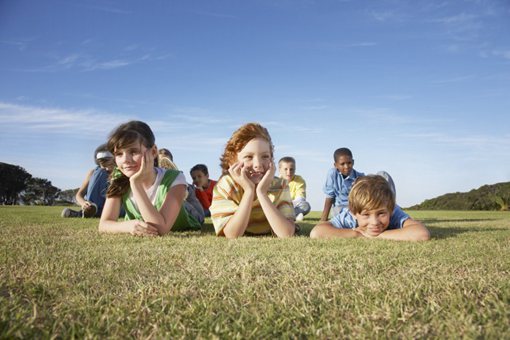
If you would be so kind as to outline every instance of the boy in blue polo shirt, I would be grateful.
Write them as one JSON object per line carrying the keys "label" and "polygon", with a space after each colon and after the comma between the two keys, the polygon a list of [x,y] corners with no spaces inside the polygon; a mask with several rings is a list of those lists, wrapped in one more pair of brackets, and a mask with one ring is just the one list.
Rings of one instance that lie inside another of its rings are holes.
{"label": "boy in blue polo shirt", "polygon": [[352,153],[348,148],[340,148],[334,151],[334,167],[329,170],[327,176],[323,189],[323,191],[326,195],[323,211],[320,220],[323,221],[327,221],[332,207],[333,207],[332,215],[334,216],[340,213],[344,208],[346,211],[348,204],[348,195],[355,180],[365,174],[354,169],[353,170],[354,161]]}
{"label": "boy in blue polo shirt", "polygon": [[415,241],[424,241],[430,239],[429,231],[421,222],[414,220],[395,203],[395,194],[387,180],[381,175],[368,175],[357,179],[349,195],[349,210],[344,209],[328,222],[321,222],[313,228],[310,234],[310,238],[349,238],[360,237]]}

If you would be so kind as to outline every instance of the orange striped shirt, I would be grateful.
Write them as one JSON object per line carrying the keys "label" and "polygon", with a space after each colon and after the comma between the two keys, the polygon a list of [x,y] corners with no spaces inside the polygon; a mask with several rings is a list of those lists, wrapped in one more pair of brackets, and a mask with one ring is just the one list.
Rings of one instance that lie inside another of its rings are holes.
{"label": "orange striped shirt", "polygon": [[[236,211],[240,203],[244,191],[241,186],[236,183],[230,175],[224,175],[218,181],[213,192],[213,199],[210,208],[212,221],[217,235],[222,235],[225,226]],[[284,216],[290,220],[294,220],[294,210],[288,185],[285,180],[275,177],[272,182],[268,191],[268,196],[271,201]],[[272,230],[259,202],[257,198],[253,203],[246,232],[255,235],[270,234]]]}

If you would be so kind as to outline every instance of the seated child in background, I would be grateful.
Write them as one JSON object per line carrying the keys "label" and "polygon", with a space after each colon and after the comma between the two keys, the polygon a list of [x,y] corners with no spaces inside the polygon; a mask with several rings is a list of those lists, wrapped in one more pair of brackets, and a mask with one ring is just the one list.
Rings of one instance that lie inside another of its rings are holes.
{"label": "seated child in background", "polygon": [[295,233],[294,212],[288,186],[285,180],[274,177],[275,167],[273,159],[274,148],[267,129],[256,123],[248,123],[236,130],[227,143],[221,161],[222,175],[214,188],[212,204],[210,208],[213,224],[217,235],[229,238],[236,238],[243,235],[262,235],[273,234],[279,237],[290,237]]}
{"label": "seated child in background", "polygon": [[357,179],[349,195],[349,210],[343,210],[328,222],[321,222],[313,228],[310,234],[310,238],[349,238],[360,237],[414,241],[420,241],[429,240],[430,236],[428,229],[419,221],[414,220],[395,203],[395,196],[390,183],[381,175],[368,175]]}
{"label": "seated child in background", "polygon": [[195,188],[195,192],[196,196],[200,202],[204,210],[206,218],[211,216],[209,208],[212,202],[213,189],[217,182],[213,180],[209,179],[209,175],[207,166],[203,164],[197,164],[191,168],[190,172]]}
{"label": "seated child in background", "polygon": [[[186,182],[186,193],[184,205],[185,209],[202,224],[204,223],[205,219],[205,213],[204,209],[195,194],[195,191],[192,185],[191,185]],[[157,163],[159,167],[165,169],[178,170],[178,168],[173,161],[173,155],[169,150],[165,148],[158,149],[158,158]]]}
{"label": "seated child in background", "polygon": [[[167,170],[153,166],[158,154],[153,132],[146,123],[139,121],[130,121],[119,126],[111,134],[108,141],[108,148],[114,156],[117,167],[114,171],[99,225],[99,232],[120,233],[129,233],[140,236],[153,236],[167,234],[170,230],[195,229],[200,230],[200,222],[188,213],[183,205],[184,198],[186,194],[186,181],[182,172],[175,170]],[[117,221],[121,207],[124,206],[126,213],[124,221]]]}
{"label": "seated child in background", "polygon": [[323,188],[323,191],[326,195],[323,211],[320,220],[326,222],[329,218],[330,211],[333,206],[333,211],[332,216],[336,215],[342,211],[347,209],[348,203],[348,196],[351,188],[355,180],[359,177],[364,176],[364,174],[353,169],[354,161],[351,151],[347,148],[340,148],[334,151],[334,167],[328,171],[326,181]]}
{"label": "seated child in background", "polygon": [[295,212],[296,216],[296,221],[302,221],[306,215],[310,212],[311,208],[310,204],[306,200],[306,183],[304,179],[300,176],[295,174],[296,170],[296,163],[294,157],[286,157],[280,158],[279,163],[279,174],[280,178],[286,179],[288,183],[291,197]]}
{"label": "seated child in background", "polygon": [[94,151],[94,160],[96,164],[96,167],[88,172],[81,186],[78,190],[75,196],[76,202],[81,206],[81,210],[78,211],[67,208],[63,209],[61,216],[64,217],[83,217],[87,218],[92,217],[100,217],[101,215],[106,198],[106,194],[108,187],[108,179],[109,175],[113,170],[115,164],[113,156],[108,150],[106,144],[102,144]]}
{"label": "seated child in background", "polygon": [[171,152],[167,149],[166,148],[162,148],[158,150],[158,162],[157,162],[159,167],[166,169],[178,170],[178,168],[173,161],[173,156]]}

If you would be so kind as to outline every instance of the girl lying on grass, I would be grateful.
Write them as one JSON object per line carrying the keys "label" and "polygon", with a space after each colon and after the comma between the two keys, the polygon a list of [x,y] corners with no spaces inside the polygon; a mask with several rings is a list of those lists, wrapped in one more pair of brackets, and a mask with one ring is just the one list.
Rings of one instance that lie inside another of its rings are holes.
{"label": "girl lying on grass", "polygon": [[370,175],[357,178],[349,194],[349,210],[344,209],[328,222],[321,222],[313,228],[310,234],[310,238],[350,238],[359,237],[414,241],[422,241],[429,240],[430,236],[428,229],[419,221],[414,220],[395,203],[395,194],[387,180],[379,175]]}
{"label": "girl lying on grass", "polygon": [[274,177],[275,171],[273,156],[273,146],[267,129],[256,123],[249,123],[239,128],[228,141],[221,159],[222,175],[214,188],[212,205],[210,207],[212,221],[217,235],[229,238],[236,238],[243,235],[262,235],[273,234],[279,237],[289,237],[295,233],[294,211],[288,186],[285,180]]}
{"label": "girl lying on grass", "polygon": [[[139,121],[131,121],[121,125],[111,133],[108,142],[108,148],[114,156],[116,165],[108,191],[107,197],[99,225],[99,232],[120,233],[128,233],[139,236],[153,236],[166,234],[171,230],[194,229],[200,229],[200,223],[184,209],[183,203],[186,192],[186,181],[184,175],[179,170],[165,170],[154,166],[158,154],[154,134],[146,123]],[[126,212],[124,221],[117,220],[122,205]]]}

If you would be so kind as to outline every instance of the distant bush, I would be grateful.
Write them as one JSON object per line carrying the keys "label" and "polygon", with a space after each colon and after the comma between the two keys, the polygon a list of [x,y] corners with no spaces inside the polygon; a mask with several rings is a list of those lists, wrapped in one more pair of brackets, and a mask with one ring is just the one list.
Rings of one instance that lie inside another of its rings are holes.
{"label": "distant bush", "polygon": [[460,192],[450,193],[431,199],[426,200],[420,204],[411,207],[408,209],[423,210],[509,210],[510,196],[510,182],[504,182],[491,185],[485,185],[477,189],[462,193]]}

